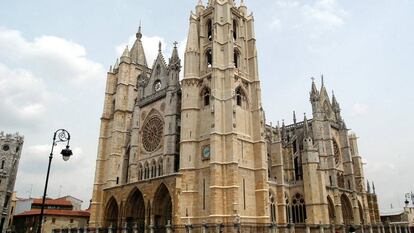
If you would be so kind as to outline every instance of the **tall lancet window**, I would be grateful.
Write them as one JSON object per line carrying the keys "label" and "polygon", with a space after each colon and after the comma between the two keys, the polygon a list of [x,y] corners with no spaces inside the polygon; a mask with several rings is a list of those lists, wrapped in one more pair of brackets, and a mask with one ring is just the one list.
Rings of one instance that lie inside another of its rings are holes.
{"label": "tall lancet window", "polygon": [[241,87],[237,87],[239,88],[236,88],[236,104],[241,107],[244,108],[248,107],[247,106],[247,100],[245,92],[243,91]]}
{"label": "tall lancet window", "polygon": [[202,94],[204,106],[209,106],[210,104],[210,90],[208,88],[204,88]]}
{"label": "tall lancet window", "polygon": [[233,21],[233,40],[236,41],[237,39],[238,32],[237,28],[238,27],[237,22],[237,21],[235,18]]}
{"label": "tall lancet window", "polygon": [[240,55],[238,51],[236,50],[234,50],[234,60],[233,60],[234,62],[234,66],[235,68],[239,68],[240,62]]}
{"label": "tall lancet window", "polygon": [[213,24],[211,19],[210,18],[207,22],[207,26],[206,24],[207,30],[207,37],[209,41],[212,41],[213,37]]}
{"label": "tall lancet window", "polygon": [[213,57],[212,50],[210,49],[208,49],[206,53],[206,56],[207,68],[211,68],[213,64]]}

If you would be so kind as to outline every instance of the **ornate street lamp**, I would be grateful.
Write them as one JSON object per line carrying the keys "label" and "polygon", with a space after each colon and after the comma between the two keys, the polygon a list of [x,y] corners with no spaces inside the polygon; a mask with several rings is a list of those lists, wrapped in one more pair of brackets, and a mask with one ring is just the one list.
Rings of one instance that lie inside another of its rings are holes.
{"label": "ornate street lamp", "polygon": [[72,151],[69,149],[70,135],[68,131],[64,129],[59,129],[54,133],[53,138],[52,146],[49,158],[47,173],[44,189],[44,191],[41,208],[39,223],[38,228],[38,233],[42,233],[41,232],[43,221],[44,209],[47,192],[51,162],[53,157],[54,147],[57,143],[62,142],[67,142],[65,149],[62,149],[61,154],[64,161],[68,161],[71,155],[72,156],[73,155]]}

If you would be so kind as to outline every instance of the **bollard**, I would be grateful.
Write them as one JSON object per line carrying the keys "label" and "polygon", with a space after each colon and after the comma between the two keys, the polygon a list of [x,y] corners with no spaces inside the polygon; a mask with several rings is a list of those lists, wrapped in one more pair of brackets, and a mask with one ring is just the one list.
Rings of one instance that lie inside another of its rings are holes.
{"label": "bollard", "polygon": [[385,226],[383,224],[381,225],[382,233],[386,233],[385,230]]}
{"label": "bollard", "polygon": [[373,229],[372,225],[369,225],[369,232],[372,233],[373,233]]}
{"label": "bollard", "polygon": [[113,225],[111,224],[108,228],[108,233],[113,233]]}
{"label": "bollard", "polygon": [[149,233],[154,233],[154,227],[151,223],[148,227],[149,231]]}
{"label": "bollard", "polygon": [[307,223],[305,226],[305,233],[310,233],[310,227]]}

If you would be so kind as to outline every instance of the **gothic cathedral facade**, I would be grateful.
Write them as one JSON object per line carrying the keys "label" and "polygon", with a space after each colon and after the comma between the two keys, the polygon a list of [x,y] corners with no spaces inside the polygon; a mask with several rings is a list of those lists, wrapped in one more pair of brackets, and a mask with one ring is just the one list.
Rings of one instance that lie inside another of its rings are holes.
{"label": "gothic cathedral facade", "polygon": [[313,82],[310,97],[314,118],[296,122],[296,116],[293,125],[272,126],[266,124],[262,106],[253,15],[249,14],[243,1],[237,6],[233,0],[210,0],[205,7],[200,1],[191,14],[183,67],[184,78],[180,81],[181,61],[175,44],[171,57],[166,61],[159,45],[159,53],[152,66],[148,66],[141,39],[141,27],[136,35],[136,41],[131,49],[126,48],[122,55],[108,73],[100,133],[91,211],[90,226],[95,227],[105,227],[134,229],[138,232],[229,232],[236,228],[244,232],[258,232],[271,227],[294,226],[298,229],[307,224],[366,225],[380,223],[376,194],[370,192],[365,185],[362,163],[358,150],[356,136],[349,133],[341,116],[339,105],[335,98],[330,100],[323,84],[319,91]]}

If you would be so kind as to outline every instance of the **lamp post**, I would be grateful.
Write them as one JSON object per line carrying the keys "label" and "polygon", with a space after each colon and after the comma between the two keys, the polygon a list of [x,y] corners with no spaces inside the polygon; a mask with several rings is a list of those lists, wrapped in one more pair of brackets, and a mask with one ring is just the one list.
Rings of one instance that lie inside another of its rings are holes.
{"label": "lamp post", "polygon": [[38,229],[38,233],[42,233],[41,232],[43,221],[44,209],[47,192],[51,162],[53,157],[54,147],[57,143],[62,142],[67,142],[66,147],[65,149],[62,149],[61,154],[63,158],[64,161],[68,161],[71,155],[73,154],[71,150],[69,149],[70,135],[68,131],[64,129],[60,129],[54,132],[52,146],[49,158],[49,160],[46,178],[44,189],[44,191],[41,208],[39,223]]}

